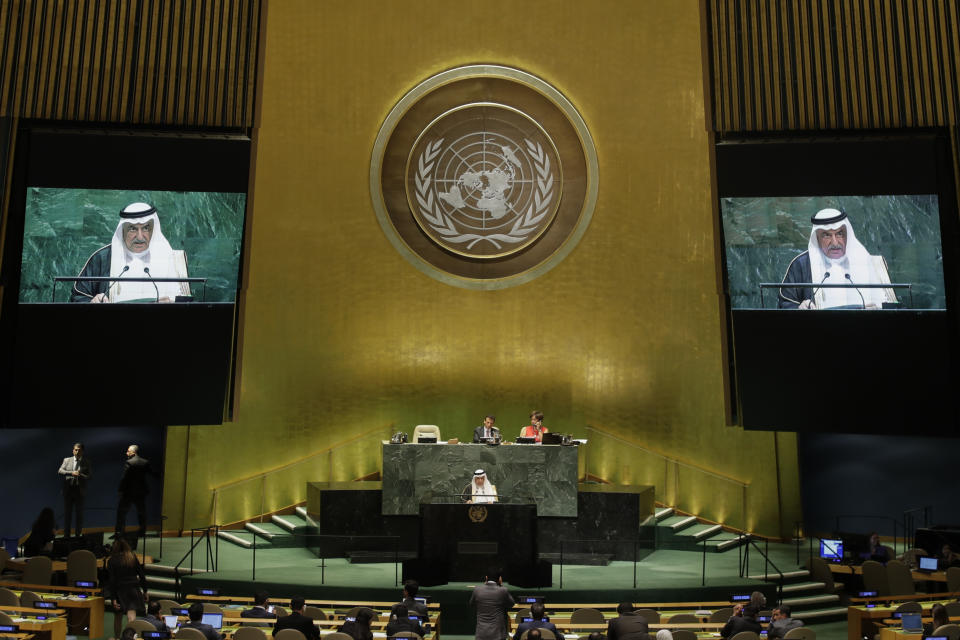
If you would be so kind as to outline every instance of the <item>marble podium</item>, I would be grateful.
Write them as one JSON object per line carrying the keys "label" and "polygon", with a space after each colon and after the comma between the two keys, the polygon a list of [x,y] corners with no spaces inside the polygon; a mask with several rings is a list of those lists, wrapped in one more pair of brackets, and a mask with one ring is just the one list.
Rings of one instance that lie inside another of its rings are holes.
{"label": "marble podium", "polygon": [[419,515],[421,503],[453,501],[467,486],[475,469],[483,468],[506,502],[532,502],[537,505],[537,516],[576,517],[578,505],[577,494],[577,459],[579,447],[558,445],[412,444],[393,444],[383,443],[383,474],[382,515]]}

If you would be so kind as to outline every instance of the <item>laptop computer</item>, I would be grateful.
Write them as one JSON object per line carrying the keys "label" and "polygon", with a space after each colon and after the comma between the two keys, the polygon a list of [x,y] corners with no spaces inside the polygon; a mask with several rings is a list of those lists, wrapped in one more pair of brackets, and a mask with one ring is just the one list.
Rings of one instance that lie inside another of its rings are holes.
{"label": "laptop computer", "polygon": [[204,613],[201,621],[202,623],[211,625],[214,629],[219,630],[222,628],[223,613]]}
{"label": "laptop computer", "polygon": [[542,444],[554,445],[558,445],[562,443],[563,439],[563,435],[556,433],[549,432],[542,434],[541,439]]}
{"label": "laptop computer", "polygon": [[938,570],[939,563],[937,557],[921,556],[918,559],[919,566],[918,567],[918,571],[927,572],[934,572]]}
{"label": "laptop computer", "polygon": [[519,436],[514,440],[518,444],[536,444],[536,437],[529,437]]}
{"label": "laptop computer", "polygon": [[923,627],[922,624],[922,613],[904,613],[901,618],[902,629],[906,632],[917,633],[922,632]]}
{"label": "laptop computer", "polygon": [[178,616],[174,615],[164,615],[163,617],[165,625],[170,629],[177,629],[179,625]]}

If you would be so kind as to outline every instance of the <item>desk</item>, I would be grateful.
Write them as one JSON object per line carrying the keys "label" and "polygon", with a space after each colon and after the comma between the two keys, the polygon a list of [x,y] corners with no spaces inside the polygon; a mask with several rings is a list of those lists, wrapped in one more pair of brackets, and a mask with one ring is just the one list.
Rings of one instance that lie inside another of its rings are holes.
{"label": "desk", "polygon": [[[90,627],[87,635],[91,638],[98,638],[103,636],[104,612],[104,599],[101,595],[82,598],[76,595],[43,592],[38,594],[45,600],[56,602],[58,607],[67,610],[67,620],[71,630],[75,633],[85,627]],[[19,597],[23,591],[18,589],[13,592]],[[19,585],[23,587],[33,587],[36,585]],[[55,588],[47,586],[47,589]]]}
{"label": "desk", "polygon": [[66,619],[62,617],[52,618],[45,620],[41,620],[13,617],[14,624],[19,625],[20,630],[32,633],[40,640],[65,640],[66,636],[67,624]]}
{"label": "desk", "polygon": [[[946,571],[924,572],[913,570],[911,574],[914,581],[921,581],[946,582]],[[831,573],[839,575],[862,575],[862,565],[849,565],[828,563]]]}
{"label": "desk", "polygon": [[[26,568],[28,560],[19,558],[7,560],[7,568],[22,571]],[[51,564],[53,573],[66,572],[68,563],[64,560],[52,560]],[[151,556],[145,556],[140,553],[135,553],[141,564],[149,564],[155,562]],[[102,569],[106,567],[107,557],[97,558],[97,565],[98,569]]]}
{"label": "desk", "polygon": [[[884,619],[891,618],[894,611],[900,604],[892,605],[879,605],[871,607],[861,606],[848,606],[848,640],[861,640],[865,637],[872,637],[880,631]],[[929,613],[933,605],[938,603],[945,604],[955,600],[947,599],[920,602],[924,613]]]}
{"label": "desk", "polygon": [[461,493],[471,480],[474,469],[483,468],[501,495],[519,501],[536,503],[538,516],[577,517],[578,446],[545,445],[419,444],[383,445],[382,515],[417,515],[421,503],[445,500]]}

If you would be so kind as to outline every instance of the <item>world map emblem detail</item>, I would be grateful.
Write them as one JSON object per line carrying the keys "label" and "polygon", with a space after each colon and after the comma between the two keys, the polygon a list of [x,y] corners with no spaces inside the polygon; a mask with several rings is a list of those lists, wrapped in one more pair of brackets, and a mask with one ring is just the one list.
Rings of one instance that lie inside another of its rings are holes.
{"label": "world map emblem detail", "polygon": [[562,190],[562,173],[557,151],[550,137],[528,116],[508,106],[488,103],[462,106],[442,115],[424,130],[412,149],[406,172],[407,194],[411,211],[421,229],[439,246],[454,253],[480,259],[499,258],[521,250],[537,240],[550,225],[557,212]]}

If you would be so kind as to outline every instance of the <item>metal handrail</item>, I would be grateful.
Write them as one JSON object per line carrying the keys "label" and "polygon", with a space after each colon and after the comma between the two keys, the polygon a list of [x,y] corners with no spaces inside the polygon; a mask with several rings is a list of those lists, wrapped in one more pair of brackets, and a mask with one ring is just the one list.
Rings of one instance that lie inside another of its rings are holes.
{"label": "metal handrail", "polygon": [[749,573],[749,558],[750,546],[757,550],[765,560],[764,569],[764,577],[769,577],[769,567],[773,567],[779,576],[778,589],[778,605],[782,600],[783,588],[785,577],[783,573],[769,557],[768,553],[769,549],[769,540],[765,540],[766,552],[758,547],[754,541],[753,536],[749,534],[741,534],[740,539],[746,541],[746,547],[742,558],[740,578],[748,577]]}
{"label": "metal handrail", "polygon": [[[177,564],[173,567],[175,579],[175,589],[178,599],[183,599],[183,594],[181,588],[180,568],[189,556],[190,560],[190,573],[193,574],[193,553],[195,548],[202,541],[206,540],[207,544],[206,555],[207,564],[206,565],[208,572],[210,568],[210,560],[213,560],[214,571],[216,570],[218,562],[218,552],[219,536],[215,534],[219,531],[219,525],[213,524],[205,527],[191,528],[191,546]],[[210,545],[210,531],[214,529],[214,534],[216,550],[215,555],[213,550]],[[194,534],[200,531],[204,532],[194,540]]]}

